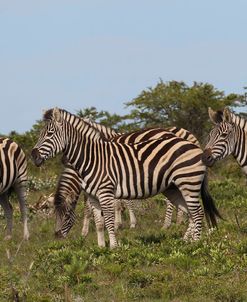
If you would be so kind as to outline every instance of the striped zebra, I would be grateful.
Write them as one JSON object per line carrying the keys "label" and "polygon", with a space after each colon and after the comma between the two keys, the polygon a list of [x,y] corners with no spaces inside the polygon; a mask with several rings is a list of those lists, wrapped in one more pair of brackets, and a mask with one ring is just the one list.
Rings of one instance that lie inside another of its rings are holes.
{"label": "striped zebra", "polygon": [[247,174],[247,154],[246,150],[247,134],[247,121],[243,118],[233,113],[227,108],[222,111],[214,111],[209,107],[209,115],[210,119],[215,125],[209,134],[207,144],[204,150],[203,157],[203,161],[207,166],[211,166],[217,161],[222,159],[231,154],[232,154],[242,169],[245,174]]}
{"label": "striped zebra", "polygon": [[[75,212],[76,205],[82,190],[81,185],[82,180],[79,174],[72,166],[66,165],[59,179],[57,187],[54,198],[55,214],[56,217],[55,234],[62,234],[65,238],[74,224],[76,219]],[[89,222],[92,215],[93,214],[96,224],[96,228],[98,237],[101,236],[100,233],[104,228],[104,224],[102,215],[98,216],[98,212],[91,206],[90,201],[85,195],[84,198],[84,218],[83,223],[82,234],[84,237],[87,236],[89,229]],[[128,209],[129,210],[131,227],[135,227],[136,219],[133,210],[134,206],[132,200],[125,200],[124,202]],[[121,213],[121,200],[115,200],[115,216],[121,216],[120,211]],[[121,221],[121,217],[117,221]],[[115,223],[116,225],[116,218]]]}
{"label": "striped zebra", "polygon": [[[67,165],[62,173],[57,186],[54,202],[55,206],[56,222],[55,232],[56,236],[66,237],[68,233],[74,224],[75,220],[75,215],[74,210],[81,191],[81,179],[79,174],[72,167]],[[97,235],[102,238],[104,236],[97,234],[104,229],[103,225],[104,223],[102,215],[100,216],[85,196],[84,201],[84,215],[82,232],[82,236],[87,236],[89,229],[89,222],[92,215],[93,214],[96,225]],[[134,228],[136,224],[136,218],[134,212],[134,204],[132,200],[115,200],[115,229],[117,230],[122,224],[121,212],[123,203],[128,208],[130,219],[130,227]],[[184,138],[200,147],[198,140],[188,131],[182,128],[172,127],[166,129],[158,128],[150,130],[150,135],[155,135],[156,138],[163,135],[165,131],[169,131],[175,134],[176,136]],[[110,128],[87,119],[83,119],[88,123],[102,133],[105,137],[116,141],[121,135]],[[174,205],[166,198],[165,200],[167,205],[164,223],[162,228],[166,229],[170,227],[174,208]],[[177,223],[180,224],[183,220],[183,211],[177,207]],[[134,143],[142,141],[142,137],[134,136]],[[127,135],[127,141],[131,138]],[[122,143],[124,140],[120,139]],[[70,201],[71,205],[67,202]],[[133,144],[133,137],[132,142]]]}
{"label": "striped zebra", "polygon": [[29,239],[29,233],[27,223],[26,193],[27,173],[27,164],[26,157],[22,149],[15,142],[8,138],[0,138],[0,203],[3,209],[6,218],[7,224],[5,240],[12,239],[13,213],[13,209],[11,204],[9,200],[9,196],[12,189],[16,192],[19,203],[22,218],[24,226],[24,239]]}
{"label": "striped zebra", "polygon": [[[183,238],[188,239],[188,234],[192,235],[192,241],[200,238],[204,213],[199,201],[199,195],[201,194],[207,220],[213,227],[217,225],[217,216],[220,216],[208,191],[205,179],[206,167],[201,161],[202,151],[195,145],[169,132],[164,133],[163,137],[156,140],[154,134],[150,140],[150,130],[144,130],[125,135],[125,143],[121,143],[123,136],[117,141],[107,140],[100,132],[77,116],[61,109],[55,108],[47,111],[44,116],[45,125],[36,144],[31,153],[34,162],[38,167],[46,160],[62,152],[64,157],[79,173],[82,179],[81,185],[84,192],[90,196],[91,201],[98,210],[103,212],[105,225],[109,235],[110,249],[117,246],[114,228],[114,199],[141,199],[153,196],[159,193],[163,193],[173,202],[180,205],[190,214],[191,222]],[[143,137],[141,143],[130,143],[137,134]],[[105,244],[99,242],[100,247]]]}

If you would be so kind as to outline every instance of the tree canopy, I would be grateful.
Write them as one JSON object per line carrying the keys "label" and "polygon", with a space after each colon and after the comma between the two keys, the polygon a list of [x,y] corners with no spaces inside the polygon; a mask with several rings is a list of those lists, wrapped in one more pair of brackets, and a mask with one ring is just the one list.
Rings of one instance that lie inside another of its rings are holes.
{"label": "tree canopy", "polygon": [[141,92],[139,96],[135,98],[131,101],[126,103],[127,107],[133,107],[130,114],[127,117],[135,128],[137,125],[141,128],[145,127],[156,126],[164,127],[171,126],[183,127],[192,132],[198,139],[202,140],[208,132],[211,126],[208,116],[208,107],[215,109],[221,109],[229,105],[233,110],[234,107],[243,105],[244,100],[240,95],[232,94],[225,96],[224,92],[217,90],[212,84],[194,82],[192,86],[188,86],[183,82],[179,82],[173,81],[164,83],[161,79],[154,88],[151,87]]}
{"label": "tree canopy", "polygon": [[[213,85],[206,83],[201,83],[195,82],[190,86],[183,82],[172,81],[166,82],[160,80],[155,87],[150,87],[144,90],[136,97],[132,100],[125,103],[126,108],[129,109],[129,113],[125,115],[112,114],[105,110],[98,111],[96,107],[82,108],[75,113],[84,118],[89,118],[104,125],[112,128],[121,132],[127,132],[143,128],[155,126],[162,127],[175,126],[184,128],[190,131],[202,142],[209,132],[212,126],[208,116],[208,106],[215,110],[222,109],[228,105],[233,111],[238,107],[246,105],[245,96],[234,94],[225,95],[225,93],[216,89]],[[42,126],[42,121],[37,121],[30,130],[23,134],[13,131],[8,135],[23,147],[27,151],[35,144],[39,131]]]}

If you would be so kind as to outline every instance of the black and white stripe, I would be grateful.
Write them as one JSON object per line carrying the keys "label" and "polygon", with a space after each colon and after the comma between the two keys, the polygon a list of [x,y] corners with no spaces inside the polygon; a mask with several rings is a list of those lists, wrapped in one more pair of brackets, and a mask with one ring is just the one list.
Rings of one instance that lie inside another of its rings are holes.
{"label": "black and white stripe", "polygon": [[[67,165],[62,173],[57,186],[54,202],[55,203],[56,223],[55,232],[56,236],[66,237],[75,222],[75,215],[74,210],[81,191],[81,179],[79,174],[75,171],[73,171],[73,167]],[[153,128],[146,131],[146,137],[141,134],[137,135],[125,135],[117,132],[111,128],[105,126],[94,122],[88,119],[83,119],[88,123],[103,134],[108,139],[121,141],[123,143],[130,141],[134,143],[149,139],[153,137],[156,139],[161,137],[168,131],[173,133],[177,136],[186,139],[199,147],[201,146],[195,136],[185,129],[182,128],[172,127],[164,129],[160,128]],[[101,225],[104,223],[103,218],[97,210],[91,206],[90,202],[84,196],[84,216],[83,221],[82,236],[87,236],[89,229],[89,223],[92,213],[95,218],[96,230],[102,229]],[[115,200],[115,229],[118,229],[122,224],[121,211],[123,203],[128,208],[130,220],[130,227],[134,228],[136,224],[136,218],[134,212],[134,204],[132,200]],[[170,227],[172,220],[173,211],[175,206],[165,197],[166,205],[167,205],[164,222],[162,228],[166,229]],[[183,219],[183,211],[177,207],[177,223],[181,223]],[[69,200],[72,204],[68,203]]]}
{"label": "black and white stripe", "polygon": [[7,222],[6,234],[5,239],[11,239],[12,235],[13,215],[13,209],[10,203],[9,198],[9,193],[13,188],[17,194],[18,199],[21,213],[24,225],[24,239],[29,239],[29,233],[27,225],[27,219],[26,196],[27,174],[27,164],[26,157],[22,149],[15,142],[8,138],[0,138],[0,203],[4,211]]}
{"label": "black and white stripe", "polygon": [[209,134],[208,138],[208,142],[205,148],[203,155],[203,160],[206,165],[211,166],[217,161],[222,159],[231,154],[236,160],[243,170],[246,175],[247,173],[247,121],[243,118],[231,112],[226,108],[222,111],[214,111],[209,107],[209,115],[211,120],[215,125]]}
{"label": "black and white stripe", "polygon": [[[153,133],[151,140],[149,136],[152,130],[142,130],[125,136],[129,138],[129,143],[121,143],[122,136],[114,141],[107,140],[100,132],[78,117],[64,110],[56,108],[47,111],[44,116],[46,123],[37,143],[32,151],[32,156],[35,163],[38,167],[46,160],[61,152],[68,161],[78,172],[82,179],[82,188],[91,198],[96,208],[103,211],[104,218],[110,241],[110,247],[115,247],[117,243],[114,231],[114,199],[141,199],[161,193],[167,194],[169,199],[176,197],[174,201],[180,203],[189,213],[194,226],[193,239],[196,240],[200,238],[202,224],[203,212],[199,200],[199,195],[201,191],[206,215],[211,221],[212,225],[216,226],[216,216],[218,212],[212,200],[207,191],[206,184],[204,180],[206,168],[201,160],[202,152],[196,145],[178,137],[167,131],[160,139],[154,139]],[[142,135],[144,141],[137,143],[131,143],[136,135]]]}
{"label": "black and white stripe", "polygon": [[[75,212],[76,205],[82,190],[81,183],[82,179],[76,170],[70,166],[66,165],[59,179],[57,187],[54,198],[55,215],[56,217],[55,232],[56,236],[66,237],[68,233],[73,226],[75,222],[76,217]],[[84,237],[87,236],[89,229],[89,222],[93,213],[96,226],[96,230],[101,230],[104,223],[102,214],[97,212],[97,210],[92,207],[88,198],[84,196],[84,217],[83,223],[82,234]],[[130,228],[135,227],[136,219],[133,211],[134,207],[132,200],[125,200],[124,203],[129,210],[130,220]],[[115,215],[118,219],[115,218],[115,229],[119,228],[121,221],[121,200],[115,200]]]}

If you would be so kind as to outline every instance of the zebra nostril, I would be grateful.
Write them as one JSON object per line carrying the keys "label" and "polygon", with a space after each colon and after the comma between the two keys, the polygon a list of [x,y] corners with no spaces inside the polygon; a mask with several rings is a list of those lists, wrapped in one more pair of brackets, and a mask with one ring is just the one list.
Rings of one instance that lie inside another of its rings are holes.
{"label": "zebra nostril", "polygon": [[33,148],[35,149],[32,149],[31,153],[31,157],[34,163],[37,167],[42,166],[40,165],[44,162],[43,161],[42,157],[41,157],[38,149],[37,148]]}
{"label": "zebra nostril", "polygon": [[215,160],[213,156],[212,155],[212,150],[210,149],[205,149],[202,155],[202,161],[205,165],[210,167],[214,165],[213,164],[215,163]]}
{"label": "zebra nostril", "polygon": [[37,148],[33,148],[35,149],[32,149],[31,154],[31,156],[33,160],[37,160],[38,156],[39,158],[39,153]]}
{"label": "zebra nostril", "polygon": [[55,238],[60,239],[64,238],[63,234],[62,234],[61,230],[57,231],[56,231],[54,235],[55,235]]}

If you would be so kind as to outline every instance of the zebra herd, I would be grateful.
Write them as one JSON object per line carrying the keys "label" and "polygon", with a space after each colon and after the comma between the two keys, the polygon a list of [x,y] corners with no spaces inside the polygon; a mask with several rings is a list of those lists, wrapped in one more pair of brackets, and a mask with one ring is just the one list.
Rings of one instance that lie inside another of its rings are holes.
{"label": "zebra herd", "polygon": [[[234,156],[241,167],[247,174],[247,154],[245,150],[247,130],[246,120],[234,114],[226,108],[222,111],[214,111],[209,108],[209,117],[215,125],[209,135],[208,142],[203,152],[195,137],[187,130],[175,127],[167,129],[155,128],[141,130],[125,134],[117,133],[111,129],[86,119],[81,118],[62,109],[54,108],[46,111],[43,117],[45,125],[41,132],[38,140],[31,153],[32,158],[36,166],[41,166],[43,162],[59,153],[63,154],[62,160],[65,167],[59,179],[54,199],[56,223],[55,228],[56,236],[65,237],[75,222],[75,208],[81,191],[86,195],[84,219],[82,234],[86,235],[88,231],[89,218],[92,212],[95,221],[99,246],[105,246],[104,227],[108,230],[110,249],[117,246],[115,230],[119,222],[119,202],[124,202],[129,209],[132,227],[136,222],[133,210],[133,205],[136,199],[143,199],[161,193],[167,198],[167,210],[164,226],[170,226],[172,211],[174,207],[188,214],[189,224],[184,236],[185,240],[199,240],[201,233],[204,214],[210,228],[217,227],[217,217],[221,217],[208,190],[207,183],[207,167],[230,154]],[[0,202],[7,220],[7,239],[11,238],[12,226],[12,208],[8,199],[8,193],[11,188],[15,189],[17,193],[24,224],[24,238],[28,239],[29,235],[27,224],[25,200],[26,196],[27,165],[24,153],[18,145],[9,139],[0,139],[0,174],[1,178],[0,191]],[[201,195],[203,208],[198,200]]]}
{"label": "zebra herd", "polygon": [[[81,186],[82,178],[80,175],[72,166],[67,164],[60,178],[55,196],[55,200],[56,224],[56,234],[59,236],[65,237],[74,223],[75,219],[74,210],[82,188]],[[132,144],[146,139],[143,136],[143,131],[129,134],[128,135],[118,134],[113,130],[99,124],[86,120],[86,122],[103,134],[105,138],[112,140],[117,140],[122,143],[127,143],[131,141]],[[103,236],[102,232],[104,228],[104,219],[101,212],[97,212],[96,208],[92,206],[90,200],[85,201],[85,207],[84,220],[82,233],[85,237],[88,232],[88,223],[89,217],[92,211],[95,218],[96,228],[98,236],[98,241],[99,245],[104,245]],[[155,128],[146,130],[146,135],[155,139],[161,137],[168,131],[174,133],[176,136],[185,138],[190,141],[199,146],[199,143],[193,135],[184,129],[174,127],[167,129]],[[173,204],[166,198],[167,209],[163,228],[168,228],[171,223],[173,208]],[[128,208],[132,227],[134,227],[136,223],[136,219],[133,210],[133,200],[126,200],[124,201]],[[115,200],[115,230],[117,228],[121,218],[121,203],[119,200]],[[182,211],[178,209],[178,218],[182,216]],[[66,210],[70,202],[70,206],[66,215]],[[74,196],[72,198],[68,196]]]}

